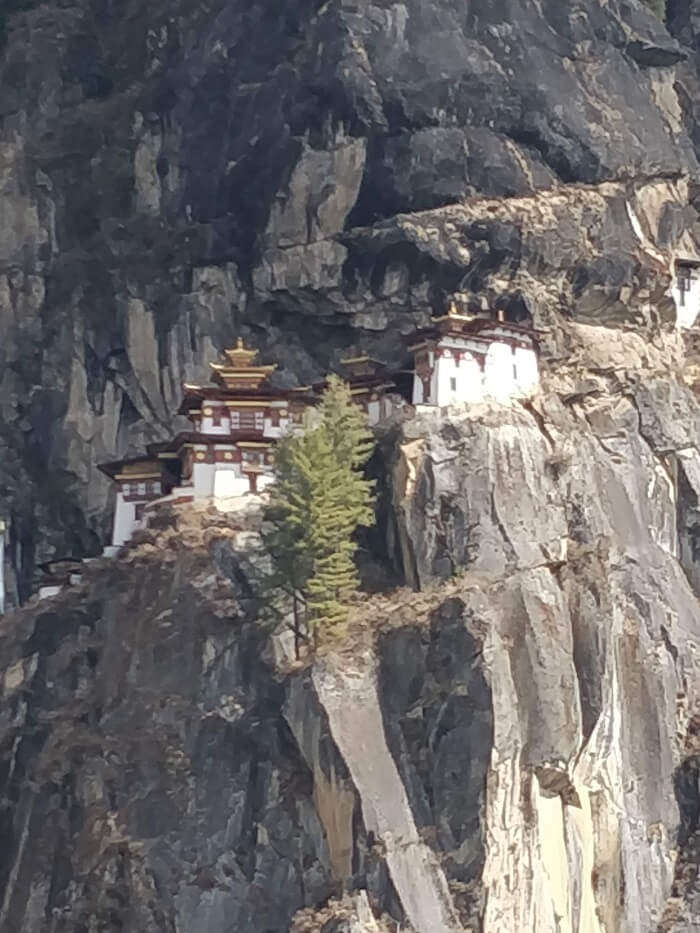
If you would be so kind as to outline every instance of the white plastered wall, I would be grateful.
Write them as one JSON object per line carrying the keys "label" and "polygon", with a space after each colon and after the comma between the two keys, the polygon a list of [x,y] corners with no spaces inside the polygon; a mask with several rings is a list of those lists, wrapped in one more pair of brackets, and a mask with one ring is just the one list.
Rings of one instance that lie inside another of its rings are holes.
{"label": "white plastered wall", "polygon": [[511,346],[507,344],[496,342],[490,345],[486,355],[484,371],[484,383],[486,395],[496,399],[503,399],[511,397],[516,394],[515,359]]}
{"label": "white plastered wall", "polygon": [[516,390],[518,393],[529,394],[535,390],[539,384],[539,376],[537,355],[534,349],[517,347],[514,353],[515,361],[516,383]]}
{"label": "white plastered wall", "polygon": [[245,495],[249,490],[249,481],[247,477],[242,475],[240,470],[240,466],[236,464],[228,466],[222,466],[220,463],[216,468],[214,482],[214,496],[218,499],[236,498]]}
{"label": "white plastered wall", "polygon": [[114,518],[112,545],[115,547],[120,547],[129,541],[133,533],[140,525],[136,518],[136,507],[137,503],[125,500],[123,492],[119,491],[117,494]]}
{"label": "white plastered wall", "polygon": [[213,416],[207,416],[203,415],[201,419],[201,433],[214,436],[229,436],[231,432],[231,425],[228,415],[222,418],[220,425],[215,425]]}
{"label": "white plastered wall", "polygon": [[434,351],[429,351],[429,364],[433,373],[430,386],[429,395],[426,399],[424,392],[423,382],[418,373],[414,373],[412,405],[429,404],[437,404],[435,399],[436,376],[434,366],[435,360]]}
{"label": "white plastered wall", "polygon": [[482,372],[478,362],[472,354],[463,352],[462,358],[458,361],[449,353],[440,357],[437,361],[436,368],[436,393],[433,397],[437,406],[442,407],[463,403],[473,403],[482,400],[484,396],[484,389]]}
{"label": "white plastered wall", "polygon": [[221,418],[220,424],[215,424],[213,415],[207,415],[203,413],[210,408],[212,411],[221,408],[221,403],[213,400],[207,400],[202,403],[201,432],[208,435],[219,436],[229,436],[231,432],[231,427],[230,412],[226,411]]}
{"label": "white plastered wall", "polygon": [[690,280],[690,290],[683,292],[678,286],[678,272],[677,267],[673,279],[672,294],[677,310],[677,323],[679,327],[688,328],[693,326],[700,312],[700,268],[693,268]]}
{"label": "white plastered wall", "polygon": [[211,464],[200,462],[195,462],[193,466],[192,475],[192,479],[193,493],[195,498],[207,498],[214,495],[214,486],[216,470],[216,464]]}
{"label": "white plastered wall", "polygon": [[475,353],[474,340],[448,346],[448,350],[457,349],[460,357],[459,362],[451,352],[444,353],[435,359],[428,398],[424,397],[423,384],[417,373],[414,377],[413,396],[413,405],[425,404],[446,407],[453,405],[477,403],[485,398],[503,399],[515,396],[530,395],[539,385],[538,359],[535,349],[531,347],[513,347],[508,343],[494,340],[488,348],[483,370]]}

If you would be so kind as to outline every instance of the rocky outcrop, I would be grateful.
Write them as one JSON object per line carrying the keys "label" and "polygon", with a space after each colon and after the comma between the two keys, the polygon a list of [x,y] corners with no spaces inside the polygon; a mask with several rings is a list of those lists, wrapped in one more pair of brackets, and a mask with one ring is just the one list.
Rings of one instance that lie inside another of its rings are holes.
{"label": "rocky outcrop", "polygon": [[474,612],[488,631],[483,647],[492,695],[494,738],[486,785],[484,880],[488,889],[485,929],[557,929],[557,917],[566,916],[571,930],[653,930],[662,918],[677,858],[678,809],[673,792],[676,771],[682,768],[688,719],[696,710],[698,608],[694,559],[682,541],[695,500],[688,500],[675,476],[694,472],[683,463],[698,420],[694,412],[673,440],[679,406],[695,412],[695,402],[681,388],[655,384],[647,372],[643,389],[536,401],[530,409],[475,409],[466,420],[415,420],[402,426],[396,470],[399,537],[416,583],[424,587],[468,569],[476,589],[498,594]]}
{"label": "rocky outcrop", "polygon": [[[2,227],[0,234],[0,504],[10,527],[7,574],[14,603],[29,596],[36,562],[97,554],[105,538],[111,504],[106,480],[94,467],[170,433],[182,381],[203,377],[208,363],[240,333],[280,361],[283,383],[314,379],[350,349],[365,348],[403,367],[402,340],[456,288],[552,327],[568,316],[642,329],[671,317],[667,276],[673,251],[695,251],[695,18],[690,0],[669,3],[669,31],[641,2],[588,0],[564,8],[560,3],[413,1],[399,3],[255,3],[127,2],[117,7],[107,0],[12,0],[0,24]],[[551,353],[557,360],[570,353],[569,342],[553,334]]]}

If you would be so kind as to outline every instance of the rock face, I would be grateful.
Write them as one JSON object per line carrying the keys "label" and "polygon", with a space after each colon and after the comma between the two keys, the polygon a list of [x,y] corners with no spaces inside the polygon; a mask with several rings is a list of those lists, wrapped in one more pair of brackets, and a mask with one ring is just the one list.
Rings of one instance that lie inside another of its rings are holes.
{"label": "rock face", "polygon": [[[576,365],[562,366],[531,402],[413,415],[388,428],[380,444],[387,478],[383,528],[389,546],[375,556],[395,561],[418,592],[402,588],[358,603],[347,637],[303,666],[285,661],[285,640],[264,622],[254,530],[210,513],[174,513],[117,561],[88,564],[82,585],[7,616],[0,641],[3,832],[1,931],[286,931],[381,931],[399,923],[420,933],[499,930],[585,933],[693,930],[697,911],[698,753],[700,608],[697,598],[698,559],[694,535],[700,480],[698,403],[683,383],[638,360],[633,334],[628,345],[608,348],[628,365],[597,375]],[[600,328],[583,325],[592,346]]]}
{"label": "rock face", "polygon": [[367,349],[397,368],[407,364],[404,341],[455,290],[540,329],[543,389],[531,402],[442,414],[408,412],[379,438],[380,528],[368,543],[377,580],[392,574],[406,586],[358,604],[346,643],[301,666],[285,661],[286,642],[264,619],[253,530],[207,514],[172,516],[118,561],[88,563],[82,586],[7,614],[0,627],[0,933],[313,933],[417,932],[690,933],[700,923],[700,711],[697,691],[700,636],[700,423],[697,333],[678,335],[669,287],[674,256],[698,255],[698,42],[700,9],[693,0],[669,0],[665,27],[637,0],[440,0],[303,2],[11,0],[0,17],[0,515],[9,525],[6,574],[11,607],[28,600],[37,562],[98,554],[110,520],[110,491],[95,465],[170,434],[183,380],[196,378],[239,333],[281,363],[277,378],[287,385],[315,378],[350,350]]}
{"label": "rock face", "polygon": [[[697,636],[700,623],[693,557],[682,541],[696,502],[687,476],[694,471],[697,448],[676,450],[669,431],[656,429],[673,423],[681,405],[696,406],[677,385],[674,397],[648,373],[644,389],[563,399],[539,399],[529,411],[483,411],[458,424],[450,420],[410,423],[403,427],[397,469],[398,537],[413,573],[421,585],[450,577],[467,564],[477,592],[467,604],[486,633],[481,645],[490,691],[494,734],[486,782],[483,822],[486,843],[482,879],[488,891],[484,929],[557,929],[557,917],[568,917],[566,930],[655,930],[662,918],[677,859],[678,802],[674,798],[674,781],[685,760],[686,733],[698,706]],[[697,412],[685,424],[691,435],[697,428]]]}
{"label": "rock face", "polygon": [[[96,0],[9,0],[0,22],[0,214],[0,504],[10,529],[8,577],[15,603],[29,596],[35,564],[46,560],[97,554],[107,532],[111,492],[94,465],[169,435],[183,380],[202,377],[209,363],[239,332],[279,360],[285,383],[317,377],[350,349],[367,348],[397,365],[405,363],[401,336],[411,332],[456,287],[551,325],[566,317],[645,327],[670,318],[667,275],[672,252],[694,252],[696,152],[695,15],[691,0],[669,3],[669,31],[637,0],[583,0],[572,5],[524,0],[408,0],[404,3],[338,2],[155,2]],[[553,334],[551,351],[558,359],[571,348]]]}

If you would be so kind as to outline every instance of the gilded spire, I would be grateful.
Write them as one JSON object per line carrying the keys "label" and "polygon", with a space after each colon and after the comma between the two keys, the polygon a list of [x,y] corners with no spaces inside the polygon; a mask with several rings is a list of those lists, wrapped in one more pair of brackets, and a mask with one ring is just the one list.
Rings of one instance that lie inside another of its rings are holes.
{"label": "gilded spire", "polygon": [[211,364],[214,381],[231,389],[258,389],[271,373],[276,369],[275,365],[266,366],[254,365],[254,361],[257,356],[257,350],[246,347],[242,338],[238,337],[234,348],[225,350],[226,363],[220,364]]}
{"label": "gilded spire", "polygon": [[257,350],[246,348],[242,338],[238,336],[235,348],[226,350],[224,352],[231,366],[235,368],[247,368],[251,366],[257,354]]}
{"label": "gilded spire", "polygon": [[447,313],[432,320],[436,324],[441,323],[446,325],[446,322],[456,325],[465,323],[474,320],[474,316],[465,310],[466,299],[460,294],[450,298],[447,305]]}

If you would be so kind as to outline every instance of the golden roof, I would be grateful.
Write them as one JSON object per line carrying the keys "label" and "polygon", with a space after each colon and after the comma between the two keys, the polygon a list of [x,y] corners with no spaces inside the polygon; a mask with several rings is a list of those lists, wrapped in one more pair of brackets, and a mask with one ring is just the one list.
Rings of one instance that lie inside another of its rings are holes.
{"label": "golden roof", "polygon": [[120,471],[122,476],[140,476],[149,473],[159,473],[160,469],[156,459],[151,458],[145,458],[124,464]]}
{"label": "golden roof", "polygon": [[235,348],[226,350],[224,352],[229,361],[230,365],[235,368],[248,368],[257,355],[258,350],[246,348],[242,339],[239,336]]}
{"label": "golden roof", "polygon": [[235,348],[224,351],[228,363],[210,363],[214,380],[223,384],[228,388],[239,387],[243,384],[250,388],[257,388],[277,367],[276,365],[254,366],[253,362],[257,356],[258,350],[246,348],[241,338],[239,337]]}
{"label": "golden roof", "polygon": [[469,322],[476,319],[476,315],[461,313],[456,302],[452,300],[448,304],[448,309],[446,314],[433,319],[433,323],[439,323],[447,321],[462,322]]}

